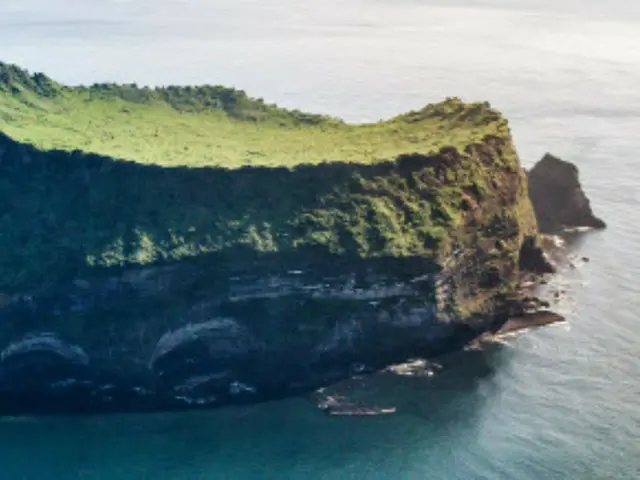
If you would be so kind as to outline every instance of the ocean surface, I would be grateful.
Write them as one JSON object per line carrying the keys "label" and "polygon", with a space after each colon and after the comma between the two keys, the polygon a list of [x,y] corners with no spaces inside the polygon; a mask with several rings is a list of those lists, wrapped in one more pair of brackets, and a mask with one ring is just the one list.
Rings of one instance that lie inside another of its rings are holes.
{"label": "ocean surface", "polygon": [[521,334],[483,349],[447,357],[432,377],[381,376],[364,380],[355,393],[373,403],[396,406],[397,414],[367,418],[328,418],[305,397],[255,406],[204,412],[144,415],[0,419],[0,478],[5,479],[425,479],[639,479],[640,467],[640,213],[640,2],[625,0],[325,0],[321,2],[270,0],[4,0],[0,1],[0,58],[73,84],[109,81],[166,84],[216,83],[238,87],[280,105],[340,116],[350,121],[377,120],[450,96],[489,101],[508,116],[523,163],[529,167],[548,150],[577,164],[596,213],[608,222],[609,230],[583,234],[571,243],[572,255],[591,258],[561,272],[548,288],[567,290],[557,308],[568,317],[568,323]]}

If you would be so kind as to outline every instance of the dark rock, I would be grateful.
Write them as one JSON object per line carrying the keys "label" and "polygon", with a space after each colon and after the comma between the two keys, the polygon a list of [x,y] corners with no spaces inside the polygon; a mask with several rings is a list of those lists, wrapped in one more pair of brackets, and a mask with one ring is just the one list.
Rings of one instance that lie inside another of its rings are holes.
{"label": "dark rock", "polygon": [[581,187],[577,166],[565,161],[547,153],[528,173],[529,194],[534,207],[539,227],[541,233],[553,233],[572,228],[586,227],[600,229],[607,227],[605,222],[595,216],[592,211],[589,201]]}
{"label": "dark rock", "polygon": [[[190,296],[176,305],[165,303],[167,279],[157,271],[123,270],[109,277],[88,278],[63,285],[51,294],[35,294],[29,302],[16,302],[3,310],[3,328],[0,332],[0,412],[4,414],[46,413],[75,413],[164,410],[213,407],[254,402],[301,394],[338,381],[378,370],[411,357],[429,357],[460,349],[497,321],[501,325],[505,320],[491,315],[481,316],[486,325],[468,326],[466,318],[441,311],[434,295],[437,285],[447,285],[460,272],[455,267],[429,273],[429,266],[418,259],[394,260],[393,264],[371,260],[344,264],[324,260],[318,264],[258,266],[246,272],[231,265],[215,269],[215,281],[210,281],[210,266],[200,265],[193,276],[193,265],[176,265],[171,272],[175,278],[193,278]],[[443,306],[450,306],[459,289],[439,289]],[[500,271],[488,269],[488,280],[500,280]],[[61,322],[59,318],[74,318],[75,322]],[[351,412],[371,414],[371,409]],[[90,322],[91,328],[75,329]]]}
{"label": "dark rock", "polygon": [[537,237],[529,236],[524,239],[521,247],[519,265],[521,270],[537,274],[548,274],[553,273],[557,270],[547,257],[542,247],[538,243]]}
{"label": "dark rock", "polygon": [[530,313],[520,316],[510,318],[497,333],[499,335],[508,333],[512,333],[516,331],[535,327],[539,327],[561,322],[565,320],[563,316],[550,311],[538,311],[536,312]]}
{"label": "dark rock", "polygon": [[0,292],[0,309],[10,305],[11,304],[13,300],[12,296],[8,295],[4,293]]}
{"label": "dark rock", "polygon": [[493,288],[501,284],[502,282],[501,274],[500,270],[496,267],[491,266],[484,270],[481,275],[479,281],[480,286],[484,288]]}

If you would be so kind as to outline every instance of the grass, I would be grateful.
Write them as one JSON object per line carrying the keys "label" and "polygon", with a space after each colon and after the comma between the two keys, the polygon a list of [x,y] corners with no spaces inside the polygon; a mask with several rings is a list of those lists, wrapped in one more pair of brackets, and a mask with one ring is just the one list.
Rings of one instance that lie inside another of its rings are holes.
{"label": "grass", "polygon": [[[445,254],[473,216],[479,225],[504,208],[522,224],[529,211],[526,192],[507,184],[521,175],[506,120],[486,103],[467,104],[453,98],[376,124],[350,125],[336,119],[278,108],[225,87],[173,87],[154,89],[112,85],[70,88],[61,85],[40,74],[32,75],[16,67],[0,64],[0,195],[0,292],[16,292],[53,285],[108,269],[164,263],[241,250],[274,256],[320,251],[349,258],[435,258]],[[507,257],[519,245],[514,241],[504,253]],[[504,187],[491,187],[497,179]],[[490,138],[501,144],[492,148]],[[234,261],[247,261],[241,254]]]}
{"label": "grass", "polygon": [[480,141],[486,134],[503,134],[507,131],[506,121],[486,103],[466,104],[455,98],[382,122],[358,125],[347,124],[337,119],[285,110],[248,97],[244,92],[222,87],[173,87],[154,89],[105,84],[88,87],[65,87],[40,74],[32,76],[17,67],[0,64],[0,129],[14,139],[32,144],[42,149],[80,150],[141,163],[168,166],[221,166],[235,168],[246,165],[263,166],[288,166],[336,161],[370,163],[393,159],[400,154],[409,152],[432,153],[445,146],[463,148],[470,143]]}

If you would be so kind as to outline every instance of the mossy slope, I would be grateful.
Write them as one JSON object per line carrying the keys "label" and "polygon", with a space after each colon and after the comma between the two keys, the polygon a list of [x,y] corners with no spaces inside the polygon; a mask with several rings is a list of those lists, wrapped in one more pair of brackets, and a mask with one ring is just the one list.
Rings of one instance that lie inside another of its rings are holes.
{"label": "mossy slope", "polygon": [[249,98],[241,92],[220,87],[145,89],[129,86],[64,87],[41,75],[30,76],[16,67],[0,66],[0,129],[7,135],[0,135],[0,292],[25,291],[92,274],[100,270],[170,262],[241,247],[256,252],[326,252],[355,258],[390,257],[420,257],[444,260],[459,249],[471,251],[480,271],[495,271],[499,279],[512,278],[522,237],[535,233],[536,227],[522,171],[504,118],[486,104],[469,104],[453,99],[373,125],[347,125],[337,120],[283,110]]}

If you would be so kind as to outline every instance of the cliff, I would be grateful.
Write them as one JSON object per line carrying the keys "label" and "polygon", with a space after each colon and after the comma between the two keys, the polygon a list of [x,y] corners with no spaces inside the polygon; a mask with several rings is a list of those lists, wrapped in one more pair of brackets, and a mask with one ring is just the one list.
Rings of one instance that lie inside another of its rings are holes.
{"label": "cliff", "polygon": [[[512,143],[507,122],[487,104],[466,104],[454,98],[377,124],[349,126],[338,120],[286,111],[220,87],[142,89],[132,86],[64,87],[44,77],[6,65],[0,71],[0,269],[0,346],[0,411],[81,411],[176,408],[255,401],[306,391],[364,370],[380,368],[416,355],[429,356],[459,348],[485,332],[499,330],[517,306],[517,282],[536,244],[537,225],[527,190],[527,180]],[[252,141],[262,149],[244,153],[222,145],[231,138]],[[214,139],[223,146],[208,152],[201,136],[214,125],[225,134]],[[162,129],[181,122],[178,133]],[[192,145],[190,134],[201,139]]]}

